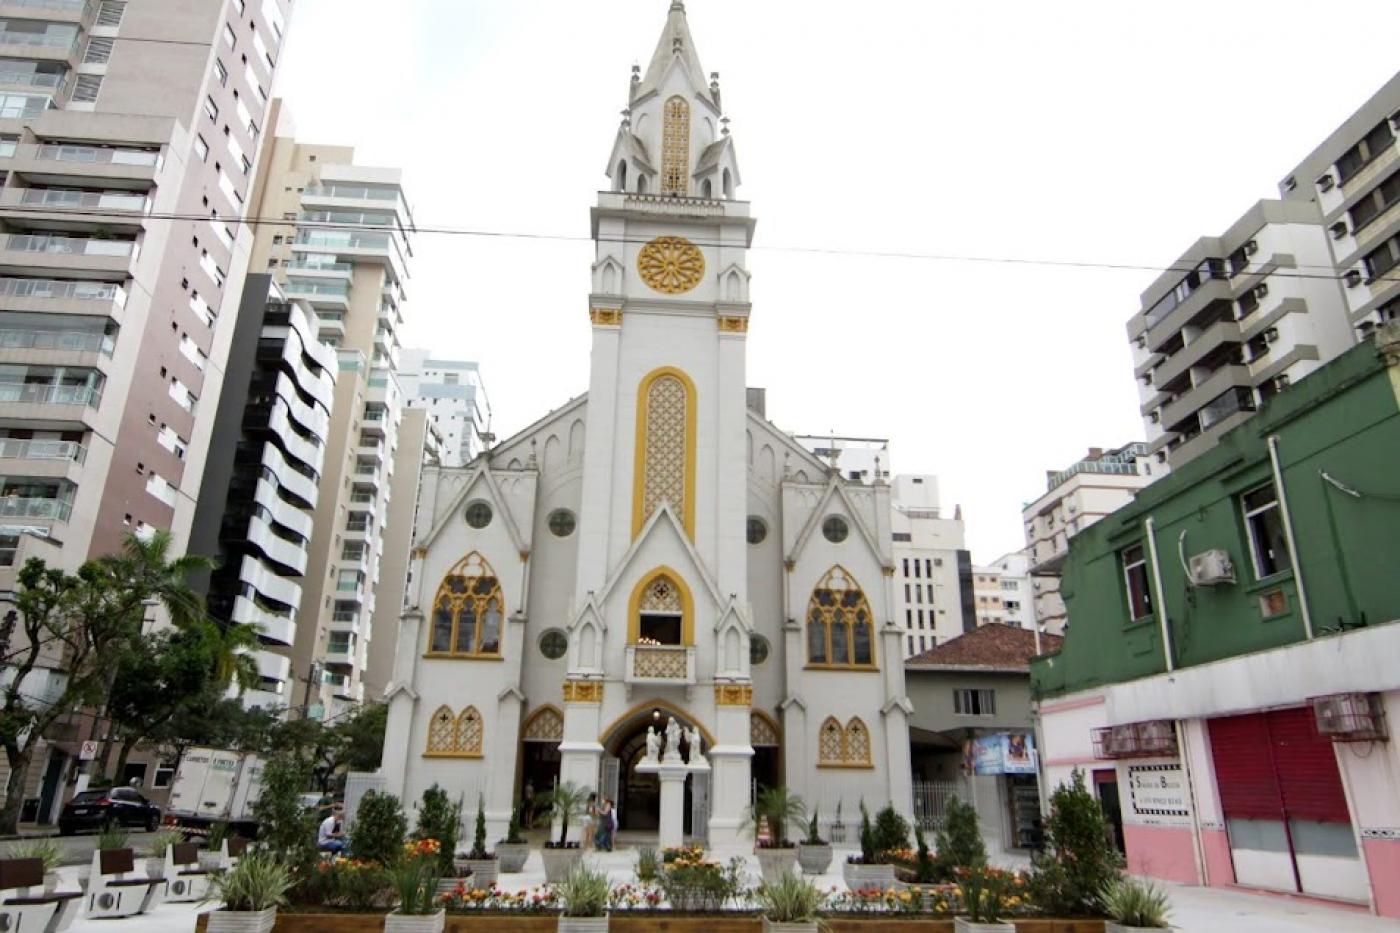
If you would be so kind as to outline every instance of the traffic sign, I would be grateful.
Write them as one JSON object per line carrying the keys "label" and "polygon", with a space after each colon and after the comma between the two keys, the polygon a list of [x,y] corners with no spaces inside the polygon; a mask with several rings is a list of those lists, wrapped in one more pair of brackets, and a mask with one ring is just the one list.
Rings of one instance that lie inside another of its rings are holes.
{"label": "traffic sign", "polygon": [[91,761],[95,759],[98,751],[98,743],[95,741],[84,741],[81,746],[79,757],[79,761]]}

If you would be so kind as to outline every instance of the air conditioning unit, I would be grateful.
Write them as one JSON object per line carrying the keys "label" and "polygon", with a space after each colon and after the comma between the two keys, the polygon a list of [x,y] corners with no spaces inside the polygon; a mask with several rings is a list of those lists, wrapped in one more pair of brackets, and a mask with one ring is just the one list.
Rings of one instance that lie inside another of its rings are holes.
{"label": "air conditioning unit", "polygon": [[1344,276],[1344,280],[1348,288],[1353,288],[1361,284],[1362,280],[1362,274],[1359,270],[1353,269],[1346,272]]}
{"label": "air conditioning unit", "polygon": [[1189,577],[1192,584],[1198,586],[1211,586],[1221,584],[1232,584],[1236,582],[1236,577],[1232,562],[1228,551],[1221,549],[1213,549],[1192,556],[1189,560]]}
{"label": "air conditioning unit", "polygon": [[1361,322],[1357,327],[1359,334],[1362,338],[1367,338],[1373,333],[1377,326],[1376,322],[1369,320]]}
{"label": "air conditioning unit", "polygon": [[1251,256],[1257,253],[1259,247],[1256,240],[1251,239],[1245,243],[1243,248],[1246,256]]}
{"label": "air conditioning unit", "polygon": [[1276,390],[1281,391],[1287,388],[1291,385],[1291,378],[1286,374],[1280,374],[1273,379],[1273,384]]}
{"label": "air conditioning unit", "polygon": [[1266,344],[1271,344],[1277,341],[1279,337],[1279,331],[1275,327],[1270,327],[1263,332],[1262,336]]}
{"label": "air conditioning unit", "polygon": [[1265,283],[1260,283],[1253,288],[1252,292],[1256,300],[1261,301],[1268,296],[1268,285]]}
{"label": "air conditioning unit", "polygon": [[1316,184],[1319,189],[1324,192],[1329,191],[1334,187],[1335,181],[1330,173],[1323,175],[1316,180]]}
{"label": "air conditioning unit", "polygon": [[1338,221],[1330,226],[1330,231],[1334,239],[1340,239],[1346,236],[1349,232],[1346,223],[1342,221]]}
{"label": "air conditioning unit", "polygon": [[1335,741],[1384,741],[1387,737],[1386,722],[1378,693],[1347,693],[1314,698],[1312,701],[1317,731]]}
{"label": "air conditioning unit", "polygon": [[1102,759],[1171,757],[1178,753],[1174,724],[1168,720],[1152,721],[1103,727],[1092,730],[1092,741],[1094,757]]}

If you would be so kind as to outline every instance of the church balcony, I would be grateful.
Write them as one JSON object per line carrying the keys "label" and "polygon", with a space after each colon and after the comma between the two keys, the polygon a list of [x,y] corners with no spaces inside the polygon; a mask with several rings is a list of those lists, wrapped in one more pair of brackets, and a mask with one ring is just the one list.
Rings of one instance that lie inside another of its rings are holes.
{"label": "church balcony", "polygon": [[625,683],[692,685],[696,682],[695,669],[695,650],[693,646],[627,645]]}

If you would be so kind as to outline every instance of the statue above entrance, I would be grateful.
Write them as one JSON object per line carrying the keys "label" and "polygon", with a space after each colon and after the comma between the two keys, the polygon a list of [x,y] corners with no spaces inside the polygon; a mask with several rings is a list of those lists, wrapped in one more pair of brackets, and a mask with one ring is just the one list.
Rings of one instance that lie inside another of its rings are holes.
{"label": "statue above entrance", "polygon": [[661,737],[656,731],[655,726],[649,726],[646,738],[646,748],[644,760],[653,762],[658,760],[660,749]]}
{"label": "statue above entrance", "polygon": [[664,759],[669,762],[681,762],[680,744],[682,735],[682,728],[673,716],[669,718],[665,728],[666,746],[664,753]]}

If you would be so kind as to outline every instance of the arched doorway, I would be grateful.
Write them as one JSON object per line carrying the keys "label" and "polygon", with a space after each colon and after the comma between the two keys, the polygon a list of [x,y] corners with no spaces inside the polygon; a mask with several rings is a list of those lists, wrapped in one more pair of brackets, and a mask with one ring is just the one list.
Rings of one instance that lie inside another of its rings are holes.
{"label": "arched doorway", "polygon": [[781,732],[777,720],[760,710],[752,710],[750,716],[750,742],[754,752],[751,762],[751,776],[754,797],[764,787],[782,786]]}
{"label": "arched doorway", "polygon": [[[659,828],[660,800],[659,780],[655,774],[636,770],[646,753],[647,728],[654,726],[661,733],[672,716],[685,731],[692,727],[699,729],[704,747],[713,746],[713,738],[705,727],[684,710],[665,701],[655,700],[637,706],[614,722],[605,732],[601,741],[604,751],[600,766],[600,796],[614,799],[620,832],[656,833]],[[703,836],[708,818],[708,772],[696,772],[686,783],[684,832],[688,838]],[[682,756],[690,756],[689,742],[682,740]]]}
{"label": "arched doorway", "polygon": [[520,760],[521,764],[520,787],[521,820],[528,829],[534,825],[532,799],[538,798],[553,788],[559,779],[561,755],[558,748],[563,736],[563,715],[556,707],[547,704],[533,711],[527,718],[522,728]]}

